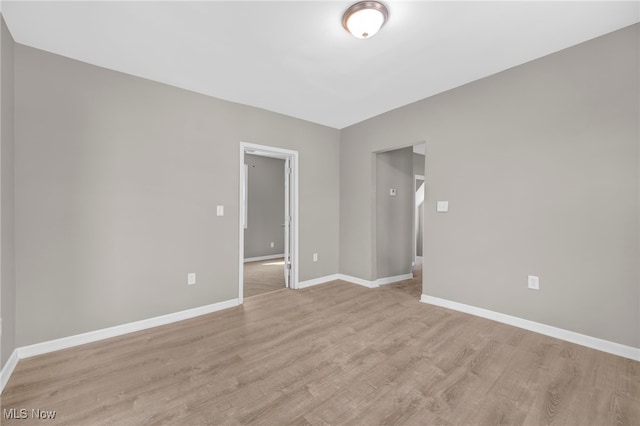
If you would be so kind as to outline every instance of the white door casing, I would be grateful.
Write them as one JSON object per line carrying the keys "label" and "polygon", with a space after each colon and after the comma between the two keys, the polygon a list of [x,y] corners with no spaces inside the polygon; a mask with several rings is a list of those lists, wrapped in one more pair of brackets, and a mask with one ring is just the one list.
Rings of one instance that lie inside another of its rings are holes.
{"label": "white door casing", "polygon": [[285,160],[284,170],[285,200],[285,205],[283,222],[284,234],[284,266],[285,288],[291,288],[291,255],[290,251],[291,243],[291,234],[290,229],[291,225],[290,202],[291,172],[290,164],[291,160],[288,156]]}
{"label": "white door casing", "polygon": [[239,202],[240,206],[239,213],[239,286],[238,295],[239,303],[243,303],[244,259],[244,234],[246,219],[247,200],[246,195],[246,178],[244,159],[245,153],[255,155],[281,159],[285,160],[285,215],[283,224],[285,236],[285,250],[284,269],[286,288],[297,289],[299,279],[298,260],[298,166],[298,152],[296,151],[244,142],[240,142],[239,183]]}

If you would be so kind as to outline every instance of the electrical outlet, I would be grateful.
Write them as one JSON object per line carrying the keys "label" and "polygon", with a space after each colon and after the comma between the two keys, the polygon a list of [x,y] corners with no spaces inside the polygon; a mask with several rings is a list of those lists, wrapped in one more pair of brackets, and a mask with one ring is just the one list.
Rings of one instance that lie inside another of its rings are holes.
{"label": "electrical outlet", "polygon": [[313,255],[313,262],[317,262],[318,260],[318,255],[319,254],[315,253]]}
{"label": "electrical outlet", "polygon": [[196,284],[196,273],[188,273],[187,279],[187,283],[188,285],[192,285]]}
{"label": "electrical outlet", "polygon": [[270,245],[271,248],[274,248],[275,246],[274,242],[271,242]]}
{"label": "electrical outlet", "polygon": [[531,289],[539,290],[539,277],[537,276],[530,276],[529,274],[528,279],[528,288]]}

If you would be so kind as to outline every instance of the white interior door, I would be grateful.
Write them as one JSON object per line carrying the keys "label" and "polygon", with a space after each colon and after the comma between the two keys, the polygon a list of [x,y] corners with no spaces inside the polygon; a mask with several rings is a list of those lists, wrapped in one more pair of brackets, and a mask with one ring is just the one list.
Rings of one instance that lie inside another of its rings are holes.
{"label": "white interior door", "polygon": [[284,220],[283,224],[284,232],[284,270],[285,286],[290,289],[291,285],[291,227],[291,200],[290,196],[291,192],[291,173],[290,158],[286,156],[285,161],[284,185],[285,183],[285,197]]}

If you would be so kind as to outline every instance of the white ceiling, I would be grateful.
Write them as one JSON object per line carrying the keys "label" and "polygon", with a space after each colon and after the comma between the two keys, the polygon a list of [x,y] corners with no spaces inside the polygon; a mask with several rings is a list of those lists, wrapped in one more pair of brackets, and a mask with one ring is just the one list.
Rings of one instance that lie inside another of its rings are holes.
{"label": "white ceiling", "polygon": [[227,100],[258,107],[340,129],[379,114],[627,26],[640,21],[640,1],[610,2],[539,2],[384,1],[390,12],[389,21],[377,35],[367,40],[355,39],[341,27],[342,14],[354,1],[226,1],[191,2],[143,1],[102,1],[38,1],[2,1],[2,12],[16,42],[93,64]]}

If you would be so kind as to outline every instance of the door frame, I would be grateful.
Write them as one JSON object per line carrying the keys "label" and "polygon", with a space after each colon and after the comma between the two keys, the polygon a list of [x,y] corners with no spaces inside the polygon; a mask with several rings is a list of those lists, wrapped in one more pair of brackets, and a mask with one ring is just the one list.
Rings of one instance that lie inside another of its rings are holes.
{"label": "door frame", "polygon": [[291,218],[289,255],[291,260],[290,284],[289,288],[294,289],[298,289],[299,275],[298,261],[299,257],[299,244],[298,240],[299,232],[299,196],[298,192],[299,184],[299,179],[298,166],[299,156],[298,151],[269,146],[262,145],[241,141],[239,147],[240,152],[239,159],[239,221],[238,225],[239,233],[239,250],[238,254],[239,274],[238,300],[241,305],[243,303],[244,295],[243,287],[244,281],[244,226],[246,207],[244,194],[245,188],[245,154],[248,154],[281,159],[289,159],[289,166],[291,170],[289,214]]}
{"label": "door frame", "polygon": [[[371,264],[371,279],[374,281],[384,277],[378,277],[378,243],[377,202],[378,204],[377,187],[377,155],[384,153],[410,147],[414,147],[418,145],[425,145],[425,152],[426,150],[426,140],[415,142],[411,144],[396,146],[391,146],[371,152],[370,161],[371,175],[370,179],[371,195],[371,203],[370,207],[371,217],[371,239],[370,244],[371,250],[370,254]],[[415,256],[416,250],[415,241],[415,207],[411,216],[414,216],[412,222],[412,238],[413,244],[411,263],[413,264],[416,260]],[[425,176],[426,174],[426,152],[425,153]],[[423,236],[423,252],[424,250],[424,234]],[[415,174],[413,174],[415,183]],[[415,206],[415,197],[413,197],[414,201]]]}

